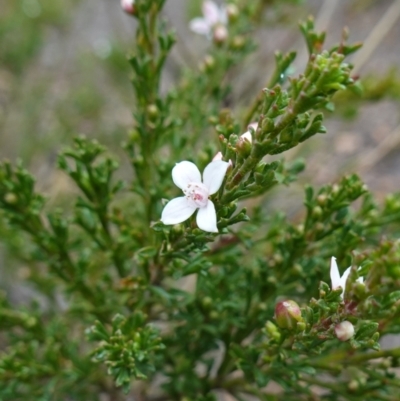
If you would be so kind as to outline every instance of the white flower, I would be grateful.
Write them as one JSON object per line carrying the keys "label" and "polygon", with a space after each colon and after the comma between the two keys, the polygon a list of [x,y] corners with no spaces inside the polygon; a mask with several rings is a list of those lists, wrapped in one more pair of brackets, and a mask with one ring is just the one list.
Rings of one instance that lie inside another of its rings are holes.
{"label": "white flower", "polygon": [[199,208],[196,218],[197,226],[203,230],[209,232],[218,232],[215,207],[209,196],[216,193],[220,187],[230,163],[220,160],[216,160],[208,164],[203,173],[203,182],[201,179],[201,175],[196,165],[188,161],[183,161],[176,164],[172,171],[172,177],[174,182],[183,192],[185,196],[172,199],[165,207],[162,213],[161,220],[164,224],[169,225],[177,224],[186,220]]}
{"label": "white flower", "polygon": [[[342,293],[341,295],[343,299],[344,295],[344,294],[348,277],[351,271],[351,266],[347,268],[344,272],[342,276],[340,276],[339,270],[336,262],[336,258],[332,257],[331,259],[330,274],[332,286],[333,291],[334,290],[338,288],[342,288]],[[360,283],[363,283],[363,277],[359,277],[356,281]]]}
{"label": "white flower", "polygon": [[121,0],[121,6],[124,11],[129,14],[134,15],[136,11],[135,2],[135,0]]}
{"label": "white flower", "polygon": [[[225,27],[227,23],[227,14],[225,8],[220,7],[214,2],[210,0],[205,0],[202,6],[203,18],[198,17],[190,21],[189,26],[192,31],[199,34],[207,36],[210,38],[212,33],[217,32],[217,39],[224,41],[227,37],[223,37],[227,32]],[[224,34],[222,34],[222,28],[224,28]]]}

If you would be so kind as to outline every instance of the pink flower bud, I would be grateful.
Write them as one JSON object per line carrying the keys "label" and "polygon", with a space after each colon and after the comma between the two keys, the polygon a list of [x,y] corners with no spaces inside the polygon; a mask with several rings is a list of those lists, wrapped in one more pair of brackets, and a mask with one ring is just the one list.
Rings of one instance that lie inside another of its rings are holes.
{"label": "pink flower bud", "polygon": [[290,329],[294,329],[297,325],[297,323],[303,321],[301,314],[301,310],[298,304],[294,301],[290,300],[285,300],[287,301],[282,301],[277,303],[275,309],[275,318],[277,325],[281,328]]}
{"label": "pink flower bud", "polygon": [[335,326],[335,333],[337,338],[341,341],[346,341],[353,337],[355,332],[355,331],[354,327],[352,323],[348,321],[343,321]]}
{"label": "pink flower bud", "polygon": [[124,11],[128,14],[132,15],[136,15],[136,11],[135,0],[121,0],[121,6]]}
{"label": "pink flower bud", "polygon": [[225,42],[228,37],[228,32],[226,27],[224,26],[226,25],[219,24],[215,26],[213,32],[213,38],[214,42],[218,44],[223,44],[221,43]]}

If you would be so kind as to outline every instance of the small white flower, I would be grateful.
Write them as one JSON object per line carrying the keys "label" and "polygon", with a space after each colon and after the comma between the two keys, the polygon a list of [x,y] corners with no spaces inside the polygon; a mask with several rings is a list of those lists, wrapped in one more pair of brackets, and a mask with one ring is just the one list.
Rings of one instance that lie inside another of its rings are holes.
{"label": "small white flower", "polygon": [[210,0],[205,0],[202,5],[203,18],[199,17],[194,19],[190,21],[189,26],[192,31],[199,34],[204,35],[210,38],[212,33],[216,30],[218,33],[217,37],[221,36],[222,29],[221,27],[225,28],[227,21],[227,14],[225,8],[221,7],[221,8],[214,2]]}
{"label": "small white flower", "polygon": [[187,220],[199,208],[196,218],[197,226],[203,230],[209,232],[218,232],[215,207],[209,196],[216,193],[220,187],[230,163],[220,160],[216,160],[208,164],[203,173],[203,182],[201,179],[201,175],[196,165],[188,161],[183,161],[176,164],[172,171],[172,177],[174,182],[183,192],[185,196],[172,199],[165,207],[162,212],[161,220],[164,224],[169,225],[177,224]]}
{"label": "small white flower", "polygon": [[[332,257],[331,259],[330,274],[332,286],[333,291],[334,290],[338,288],[342,288],[342,292],[341,296],[343,300],[345,291],[347,279],[351,271],[351,266],[347,268],[344,272],[342,276],[340,276],[339,270],[336,262],[336,258]],[[360,283],[363,283],[363,277],[359,277],[356,281]]]}
{"label": "small white flower", "polygon": [[135,0],[121,0],[121,6],[124,11],[129,14],[134,15],[136,11],[135,2]]}

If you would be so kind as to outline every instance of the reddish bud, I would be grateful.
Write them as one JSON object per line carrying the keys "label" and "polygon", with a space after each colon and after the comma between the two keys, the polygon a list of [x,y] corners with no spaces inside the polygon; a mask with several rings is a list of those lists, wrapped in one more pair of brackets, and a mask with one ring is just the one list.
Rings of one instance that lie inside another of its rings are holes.
{"label": "reddish bud", "polygon": [[282,301],[277,303],[275,309],[275,318],[277,325],[281,328],[290,329],[294,329],[297,325],[297,323],[303,321],[301,314],[301,310],[298,304],[294,301],[290,300],[285,300],[287,301]]}
{"label": "reddish bud", "polygon": [[121,6],[124,11],[128,14],[133,16],[136,15],[136,11],[135,0],[121,0]]}
{"label": "reddish bud", "polygon": [[227,29],[224,25],[220,24],[219,24],[214,27],[213,35],[213,39],[216,44],[221,44],[225,42],[228,37],[228,33]]}

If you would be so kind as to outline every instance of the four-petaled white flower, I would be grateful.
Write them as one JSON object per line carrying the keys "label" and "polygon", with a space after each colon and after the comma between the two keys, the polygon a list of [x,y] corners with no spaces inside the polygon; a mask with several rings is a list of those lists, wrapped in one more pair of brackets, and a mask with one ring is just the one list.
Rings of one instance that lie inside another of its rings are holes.
{"label": "four-petaled white flower", "polygon": [[201,174],[196,165],[188,161],[183,161],[176,164],[172,171],[172,177],[174,182],[183,192],[185,196],[170,200],[163,210],[161,220],[164,224],[169,225],[177,224],[187,220],[199,208],[196,218],[197,226],[203,230],[209,232],[218,232],[215,207],[209,196],[215,194],[220,188],[230,163],[220,160],[216,160],[208,164],[203,173],[203,182],[201,179]]}
{"label": "four-petaled white flower", "polygon": [[[332,257],[331,259],[330,272],[331,281],[332,285],[332,289],[334,290],[338,288],[342,288],[342,292],[341,296],[343,300],[345,291],[347,279],[351,271],[351,266],[347,268],[344,272],[342,276],[340,276],[339,270],[336,262],[336,258]],[[359,277],[356,281],[356,282],[363,283],[364,280],[363,277]]]}
{"label": "four-petaled white flower", "polygon": [[227,16],[226,9],[223,7],[220,8],[216,3],[210,0],[205,0],[202,5],[203,18],[199,17],[194,19],[190,21],[189,26],[192,31],[199,34],[204,35],[210,38],[213,32],[216,41],[222,41],[226,39],[227,33],[226,27],[227,23]]}

